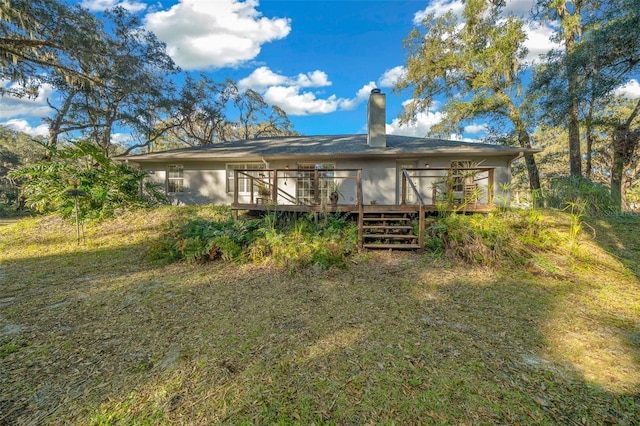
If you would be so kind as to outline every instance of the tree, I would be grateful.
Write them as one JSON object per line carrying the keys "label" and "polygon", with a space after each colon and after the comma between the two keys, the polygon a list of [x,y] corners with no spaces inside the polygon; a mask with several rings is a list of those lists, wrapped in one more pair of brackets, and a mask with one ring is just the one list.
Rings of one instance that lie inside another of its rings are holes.
{"label": "tree", "polygon": [[[259,137],[292,135],[297,134],[284,111],[278,107],[267,104],[260,94],[250,89],[242,91],[233,80],[228,79],[223,83],[218,83],[203,75],[196,79],[188,75],[175,102],[174,112],[170,118],[158,125],[168,129],[167,133],[157,141],[157,146],[176,147],[180,145],[199,146],[235,140],[245,140]],[[236,116],[235,120],[229,117]]]}
{"label": "tree", "polygon": [[167,76],[178,70],[166,52],[164,44],[158,41],[155,35],[140,28],[140,21],[122,8],[117,7],[104,14],[104,26],[108,28],[97,42],[97,50],[101,55],[86,59],[81,65],[81,73],[91,76],[94,83],[91,87],[79,86],[65,82],[56,72],[51,78],[51,84],[58,88],[63,99],[59,106],[52,106],[55,110],[54,116],[49,121],[50,127],[49,146],[55,148],[58,136],[63,133],[80,131],[86,139],[92,140],[108,157],[114,149],[111,139],[116,125],[144,135],[146,139],[152,138],[162,114],[169,114],[171,105],[170,98],[173,87]]}
{"label": "tree", "polygon": [[13,204],[19,199],[19,189],[13,180],[7,176],[10,171],[26,164],[34,162],[42,159],[45,149],[43,148],[44,142],[34,138],[27,134],[12,130],[4,126],[0,126],[0,203],[4,203]]}
{"label": "tree", "polygon": [[[521,147],[531,148],[527,108],[521,83],[521,77],[526,50],[523,45],[526,37],[522,28],[524,23],[512,16],[505,19],[500,18],[501,3],[488,0],[470,0],[465,2],[462,22],[451,11],[438,19],[432,14],[423,19],[423,29],[413,28],[404,44],[409,50],[406,75],[395,86],[397,92],[413,86],[413,100],[407,105],[403,117],[404,122],[411,120],[417,113],[429,107],[436,96],[442,95],[446,96],[444,128],[460,125],[463,121],[481,117],[488,117],[496,122],[507,121],[513,128],[512,132]],[[538,170],[534,157],[527,154],[526,160],[530,189],[538,189],[540,185]]]}
{"label": "tree", "polygon": [[640,167],[637,154],[640,141],[640,101],[639,99],[631,109],[626,118],[621,120],[614,128],[611,136],[612,142],[611,192],[612,198],[618,209],[626,205],[626,192],[632,185],[637,177]]}
{"label": "tree", "polygon": [[[594,127],[609,134],[611,143],[611,158],[606,171],[610,178],[611,196],[618,208],[622,207],[625,194],[624,175],[634,169],[632,162],[638,147],[634,124],[638,114],[633,104],[625,109],[619,107],[621,100],[612,94],[614,90],[623,83],[640,68],[640,42],[637,35],[640,24],[640,0],[607,0],[597,1],[575,1],[575,8],[571,19],[565,14],[562,28],[565,38],[570,36],[566,33],[573,30],[580,38],[561,54],[553,51],[548,62],[537,71],[535,87],[546,91],[544,107],[553,115],[560,115],[565,108],[572,109],[574,103],[582,106],[587,133],[587,161],[593,152],[590,146]],[[576,174],[575,144],[572,119],[569,123],[569,144],[571,159],[571,173]],[[570,2],[557,0],[538,3],[548,11],[552,8],[565,7]],[[576,84],[563,87],[562,83],[572,78]],[[586,10],[598,12],[586,14],[588,20],[579,15]],[[589,163],[586,171],[591,172]]]}
{"label": "tree", "polygon": [[0,2],[0,80],[9,80],[20,84],[9,89],[15,96],[36,95],[41,77],[55,71],[71,84],[82,86],[87,86],[93,84],[93,77],[82,71],[82,64],[86,59],[101,54],[97,49],[97,42],[102,36],[98,20],[89,12],[77,5],[72,6],[56,0],[14,0]]}
{"label": "tree", "polygon": [[238,114],[238,117],[233,128],[236,130],[233,138],[247,140],[253,138],[272,136],[280,136],[297,134],[292,130],[292,126],[285,112],[280,108],[276,106],[269,106],[264,100],[261,95],[252,89],[248,89],[243,92],[238,89],[236,84],[232,80],[227,80],[227,84],[231,93],[234,93],[233,100],[233,105]]}
{"label": "tree", "polygon": [[168,124],[170,135],[181,143],[190,146],[199,146],[227,140],[225,133],[228,131],[229,124],[225,111],[227,104],[234,94],[230,92],[225,84],[220,84],[203,75],[197,80],[188,75],[175,102],[176,106],[173,116]]}

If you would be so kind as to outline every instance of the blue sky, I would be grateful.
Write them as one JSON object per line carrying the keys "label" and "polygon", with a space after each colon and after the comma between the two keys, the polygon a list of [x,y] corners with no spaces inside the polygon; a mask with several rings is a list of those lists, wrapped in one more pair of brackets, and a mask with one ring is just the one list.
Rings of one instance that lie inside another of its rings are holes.
{"label": "blue sky", "polygon": [[[431,0],[427,1],[311,0],[163,0],[158,2],[131,0],[82,0],[81,5],[97,13],[118,4],[139,15],[145,26],[166,43],[170,54],[183,70],[196,74],[203,72],[216,81],[232,78],[245,88],[251,88],[261,93],[267,102],[281,107],[286,111],[296,130],[307,135],[324,134],[365,133],[366,101],[371,88],[378,87],[387,95],[387,132],[426,137],[430,127],[441,119],[438,103],[427,113],[421,114],[414,125],[400,127],[396,119],[410,93],[394,93],[391,88],[401,71],[407,56],[401,42],[426,12],[445,13],[450,8],[459,13],[462,9],[461,0]],[[0,123],[34,134],[47,132],[40,119],[50,113],[45,99],[55,99],[55,92],[45,86],[36,100],[11,100],[3,97],[0,107]],[[551,48],[549,38],[553,33],[553,26],[528,27],[530,61]],[[535,0],[508,0],[506,11],[526,16]],[[478,122],[467,127],[463,135],[451,136],[472,139],[481,137],[484,123]],[[625,90],[640,96],[638,81],[632,81]],[[115,135],[117,140],[126,139],[127,134]]]}

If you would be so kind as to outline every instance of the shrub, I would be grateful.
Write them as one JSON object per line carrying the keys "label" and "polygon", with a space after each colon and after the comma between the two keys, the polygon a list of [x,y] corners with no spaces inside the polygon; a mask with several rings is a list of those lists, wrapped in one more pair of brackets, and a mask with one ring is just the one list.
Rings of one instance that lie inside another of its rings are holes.
{"label": "shrub", "polygon": [[197,262],[218,259],[240,261],[248,260],[257,263],[270,262],[281,267],[287,267],[291,270],[311,265],[318,265],[324,268],[333,266],[346,267],[346,259],[356,250],[357,236],[357,226],[349,219],[348,215],[331,215],[321,222],[309,215],[299,218],[293,215],[269,213],[259,220],[214,220],[202,218],[192,219],[180,226],[172,225],[160,243],[156,255],[174,260],[182,259]]}
{"label": "shrub", "polygon": [[596,183],[584,177],[571,176],[567,177],[558,178],[551,181],[550,189],[544,191],[541,196],[543,201],[547,207],[563,210],[572,205],[579,205],[584,207],[584,214],[592,216],[606,214],[617,211],[618,209],[612,200],[609,188],[600,183]]}
{"label": "shrub", "polygon": [[434,251],[443,251],[449,256],[472,264],[493,265],[504,262],[514,262],[520,264],[530,257],[531,253],[549,247],[553,244],[545,229],[542,219],[542,215],[535,209],[528,210],[508,210],[486,215],[476,214],[472,215],[452,214],[434,219],[426,229],[425,248]]}
{"label": "shrub", "polygon": [[190,262],[199,262],[221,258],[225,260],[239,260],[243,254],[243,248],[248,246],[256,237],[256,230],[258,226],[258,221],[218,221],[201,218],[195,218],[180,226],[171,223],[170,228],[160,244],[159,251],[165,253],[164,257],[174,260],[183,259]]}
{"label": "shrub", "polygon": [[143,183],[146,173],[131,167],[124,163],[116,163],[105,156],[99,148],[87,142],[78,142],[71,146],[56,152],[52,160],[28,164],[10,172],[9,177],[21,181],[22,193],[26,200],[26,206],[39,213],[56,213],[68,218],[75,212],[75,199],[67,191],[74,188],[70,182],[71,177],[78,180],[77,189],[84,194],[77,199],[80,204],[80,216],[84,219],[97,220],[113,216],[121,211],[157,205],[167,201],[159,187],[148,182]]}

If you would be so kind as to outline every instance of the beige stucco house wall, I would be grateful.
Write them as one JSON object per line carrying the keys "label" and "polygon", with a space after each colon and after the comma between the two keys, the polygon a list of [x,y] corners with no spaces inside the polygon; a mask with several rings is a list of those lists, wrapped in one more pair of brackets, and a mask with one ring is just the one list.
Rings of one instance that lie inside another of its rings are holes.
{"label": "beige stucco house wall", "polygon": [[[487,144],[427,138],[420,138],[385,134],[384,95],[374,88],[369,101],[368,114],[368,134],[273,137],[237,141],[123,157],[119,159],[147,171],[149,180],[163,186],[175,204],[231,204],[233,200],[230,178],[232,168],[254,168],[291,170],[278,178],[278,188],[296,196],[298,181],[295,170],[301,167],[331,167],[335,169],[362,169],[363,204],[397,205],[400,201],[401,187],[401,169],[446,169],[451,167],[453,162],[466,162],[492,170],[493,182],[491,186],[484,184],[484,192],[492,191],[494,201],[507,200],[509,193],[504,191],[511,179],[511,162],[522,155],[538,152],[537,150]],[[344,203],[355,204],[355,181],[339,180]],[[422,179],[418,188],[428,204],[432,200],[433,181]],[[250,195],[245,188],[238,193],[240,203],[249,201]]]}

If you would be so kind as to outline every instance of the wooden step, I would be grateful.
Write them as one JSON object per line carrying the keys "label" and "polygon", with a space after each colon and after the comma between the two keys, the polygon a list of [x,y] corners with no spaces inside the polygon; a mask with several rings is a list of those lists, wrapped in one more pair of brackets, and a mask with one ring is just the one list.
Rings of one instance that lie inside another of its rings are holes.
{"label": "wooden step", "polygon": [[421,247],[417,244],[395,244],[373,243],[365,243],[362,247],[369,249],[383,249],[412,250],[416,250]]}
{"label": "wooden step", "polygon": [[363,229],[374,230],[412,230],[413,228],[412,226],[400,225],[363,225]]}
{"label": "wooden step", "polygon": [[412,234],[365,234],[364,233],[363,238],[385,239],[415,239],[419,238],[416,235]]}
{"label": "wooden step", "polygon": [[385,218],[373,217],[364,217],[363,219],[364,221],[375,222],[410,222],[412,218],[398,217]]}

